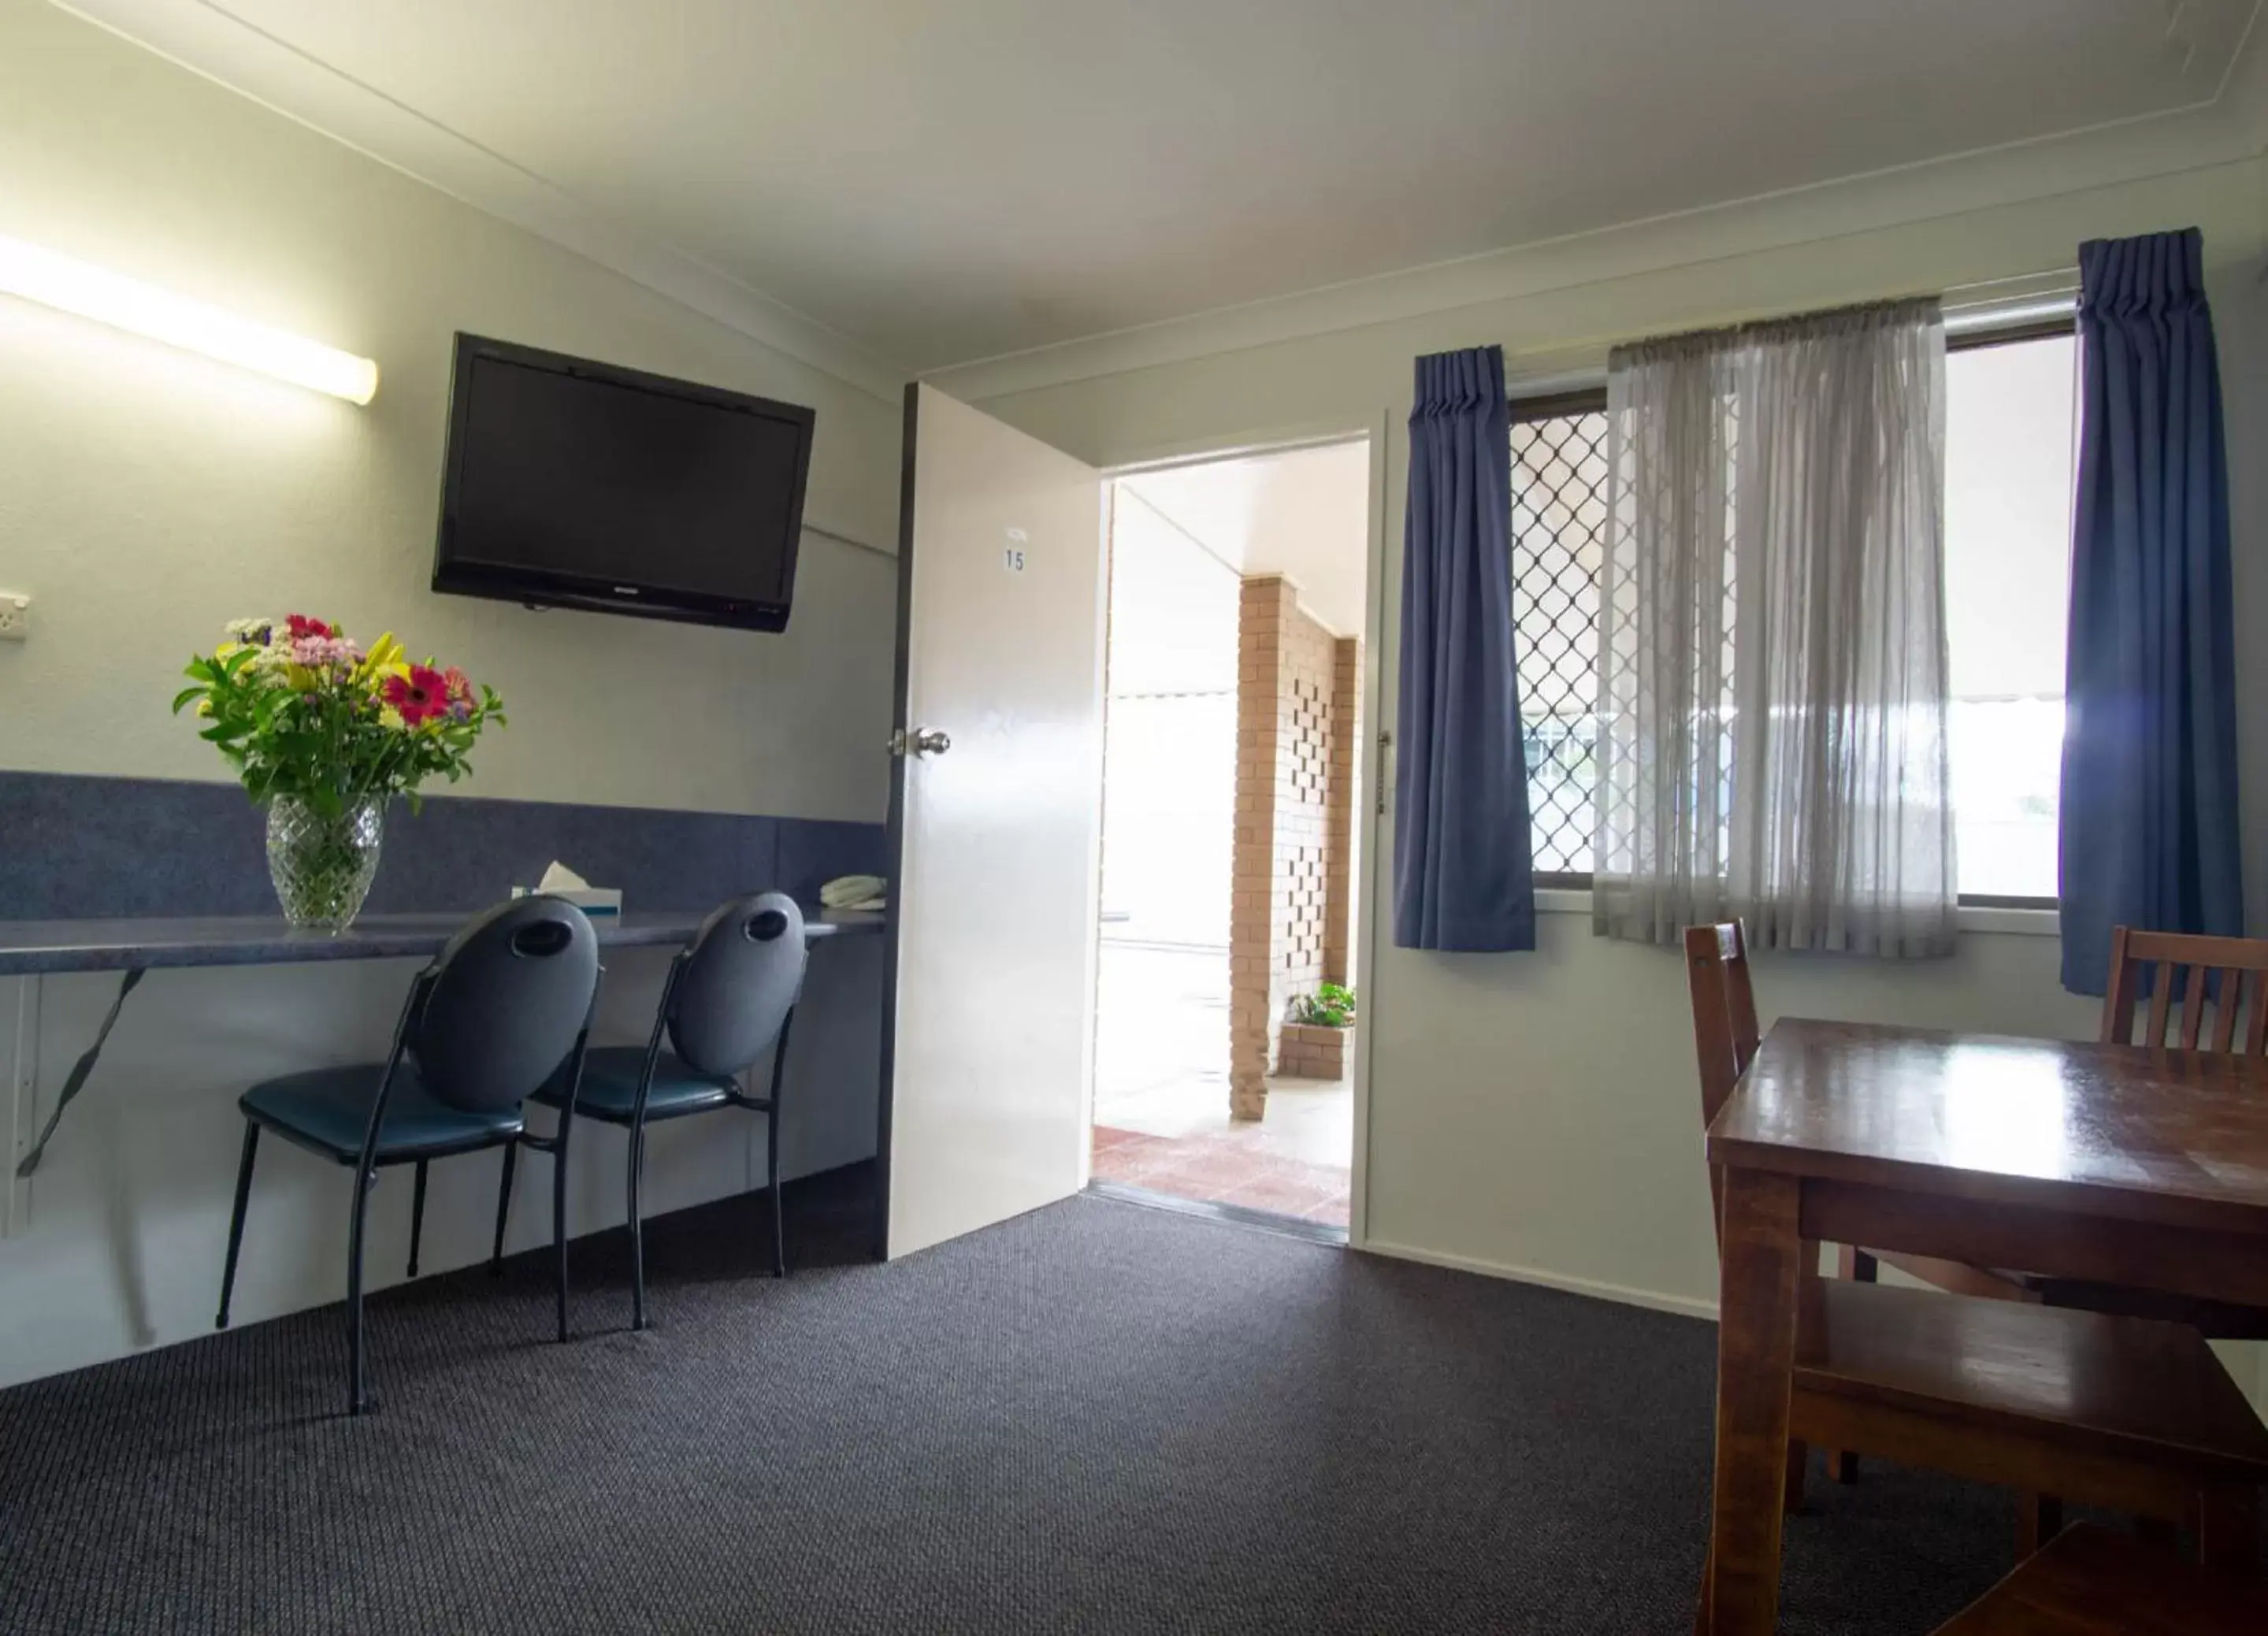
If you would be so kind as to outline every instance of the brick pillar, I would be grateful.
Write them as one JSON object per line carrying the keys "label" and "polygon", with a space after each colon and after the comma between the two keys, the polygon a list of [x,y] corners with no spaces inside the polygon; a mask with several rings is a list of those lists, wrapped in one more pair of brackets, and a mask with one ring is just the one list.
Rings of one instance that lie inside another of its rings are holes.
{"label": "brick pillar", "polygon": [[1230,1052],[1229,1084],[1232,1117],[1256,1120],[1264,1115],[1274,1016],[1269,998],[1273,962],[1275,802],[1278,683],[1282,627],[1293,599],[1288,583],[1278,578],[1247,578],[1241,586],[1235,823],[1231,917]]}
{"label": "brick pillar", "polygon": [[1332,738],[1327,796],[1325,920],[1323,940],[1322,980],[1344,985],[1351,984],[1351,908],[1359,873],[1354,847],[1360,829],[1355,813],[1359,781],[1357,761],[1362,742],[1359,718],[1361,662],[1359,638],[1349,637],[1335,639],[1331,714]]}
{"label": "brick pillar", "polygon": [[1328,898],[1329,807],[1335,741],[1336,652],[1332,635],[1299,608],[1293,586],[1278,575],[1246,579],[1240,605],[1238,745],[1231,938],[1230,1094],[1232,1117],[1254,1120],[1265,1116],[1266,1077],[1275,1056],[1278,1031],[1293,997],[1312,992],[1324,977]]}

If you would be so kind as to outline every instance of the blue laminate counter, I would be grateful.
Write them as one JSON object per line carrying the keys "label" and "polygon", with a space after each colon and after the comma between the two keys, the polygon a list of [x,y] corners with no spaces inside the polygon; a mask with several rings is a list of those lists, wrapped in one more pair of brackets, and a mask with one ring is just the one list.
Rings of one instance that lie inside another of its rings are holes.
{"label": "blue laminate counter", "polygon": [[[430,956],[470,917],[464,915],[369,915],[339,934],[293,928],[276,917],[97,918],[48,921],[0,921],[0,976],[162,968],[300,963],[332,961]],[[675,946],[687,941],[703,917],[700,912],[649,911],[593,918],[601,947]],[[880,913],[806,909],[807,940],[880,932],[885,917]]]}

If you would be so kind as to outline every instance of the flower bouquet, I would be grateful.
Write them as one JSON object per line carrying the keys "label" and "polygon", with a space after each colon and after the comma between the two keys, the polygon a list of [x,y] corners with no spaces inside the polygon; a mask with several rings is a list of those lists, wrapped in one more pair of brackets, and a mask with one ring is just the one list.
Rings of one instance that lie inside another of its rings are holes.
{"label": "flower bouquet", "polygon": [[267,853],[270,874],[286,918],[293,925],[345,929],[359,910],[377,871],[386,803],[399,793],[418,810],[420,785],[437,774],[454,782],[469,771],[468,754],[484,726],[505,722],[501,700],[491,688],[476,688],[460,669],[411,662],[391,633],[365,651],[331,623],[295,614],[280,622],[263,618],[233,621],[215,652],[193,658],[185,671],[193,682],[173,700],[175,714],[193,706],[203,736],[232,764],[253,800],[267,807]]}

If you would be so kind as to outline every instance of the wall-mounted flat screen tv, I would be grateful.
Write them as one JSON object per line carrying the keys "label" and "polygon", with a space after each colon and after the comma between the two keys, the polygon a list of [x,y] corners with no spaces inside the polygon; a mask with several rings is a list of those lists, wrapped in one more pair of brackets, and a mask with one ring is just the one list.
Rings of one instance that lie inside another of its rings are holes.
{"label": "wall-mounted flat screen tv", "polygon": [[459,333],[456,339],[446,457],[432,589],[549,607],[570,608],[776,631],[784,629],[790,611],[814,419],[813,409]]}

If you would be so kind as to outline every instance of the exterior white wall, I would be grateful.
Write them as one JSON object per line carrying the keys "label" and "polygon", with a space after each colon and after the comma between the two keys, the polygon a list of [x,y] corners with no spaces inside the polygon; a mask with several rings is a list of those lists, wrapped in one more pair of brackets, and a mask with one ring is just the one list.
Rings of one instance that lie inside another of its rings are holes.
{"label": "exterior white wall", "polygon": [[[1581,917],[1546,913],[1536,953],[1485,957],[1379,949],[1364,1006],[1370,1050],[1366,1237],[1371,1247],[1690,1311],[1712,1310],[1715,1279],[1685,980],[1675,953],[1595,940]],[[2082,239],[2194,225],[2204,228],[2227,381],[2236,530],[2238,630],[2268,629],[2268,500],[2250,453],[2268,432],[2268,347],[2256,276],[2263,247],[2262,166],[2248,162],[1741,254],[980,399],[985,409],[1099,465],[1129,462],[1388,421],[1382,721],[1391,721],[1412,357],[1445,349],[1500,342],[1516,381],[1601,365],[1611,342],[1727,321],[2073,268]],[[1792,1013],[2046,1035],[2090,1034],[2095,1006],[2060,991],[2054,937],[1975,932],[1950,961],[1902,966],[1827,957],[1769,956],[1759,960],[1759,997],[1767,1016]],[[2256,919],[2268,899],[2268,710],[2243,718],[2244,779]],[[2239,691],[2256,700],[2268,685],[2268,661],[2255,643],[2240,652]],[[1371,920],[1384,925],[1391,870],[1381,868]],[[1390,857],[1390,820],[1375,839]]]}
{"label": "exterior white wall", "polygon": [[[888,549],[895,539],[897,405],[821,373],[36,0],[0,0],[0,230],[378,359],[379,394],[360,409],[19,302],[0,298],[0,588],[36,597],[33,639],[0,647],[0,769],[222,779],[223,763],[166,710],[183,660],[238,613],[316,611],[456,660],[507,696],[512,725],[480,748],[470,791],[488,796],[866,821],[884,818],[895,570],[890,557],[806,534],[791,631],[777,637],[432,596],[426,587],[438,503],[452,333],[460,328],[813,404],[818,417],[808,520]],[[256,1077],[379,1051],[411,972],[406,962],[349,966],[153,972],[132,999],[108,1052],[0,1238],[0,1385],[205,1331],[212,1319],[240,1125],[232,1099]],[[792,1176],[872,1154],[881,968],[879,940],[820,947],[793,1050],[785,1168]],[[241,1323],[339,1297],[344,1286],[345,1173],[269,1140],[255,1188],[237,1315]],[[91,1034],[117,979],[78,975],[27,986],[23,1030],[16,982],[0,980],[0,1116],[20,1049],[33,1081],[13,1106],[20,1145]],[[721,1115],[652,1139],[650,1210],[690,1204],[761,1180],[762,1121]],[[424,1264],[437,1271],[483,1256],[498,1161],[487,1156],[434,1167]],[[664,957],[636,951],[609,957],[603,1035],[643,1040]],[[578,1231],[621,1219],[621,1137],[586,1126],[576,1169]],[[390,1178],[377,1194],[372,1271],[380,1285],[401,1274],[409,1187]],[[523,1164],[512,1244],[540,1242],[548,1228],[546,1161]],[[614,1290],[585,1298],[585,1325],[626,1321]],[[405,815],[389,844],[419,844]],[[750,1217],[751,1275],[762,1242]]]}

